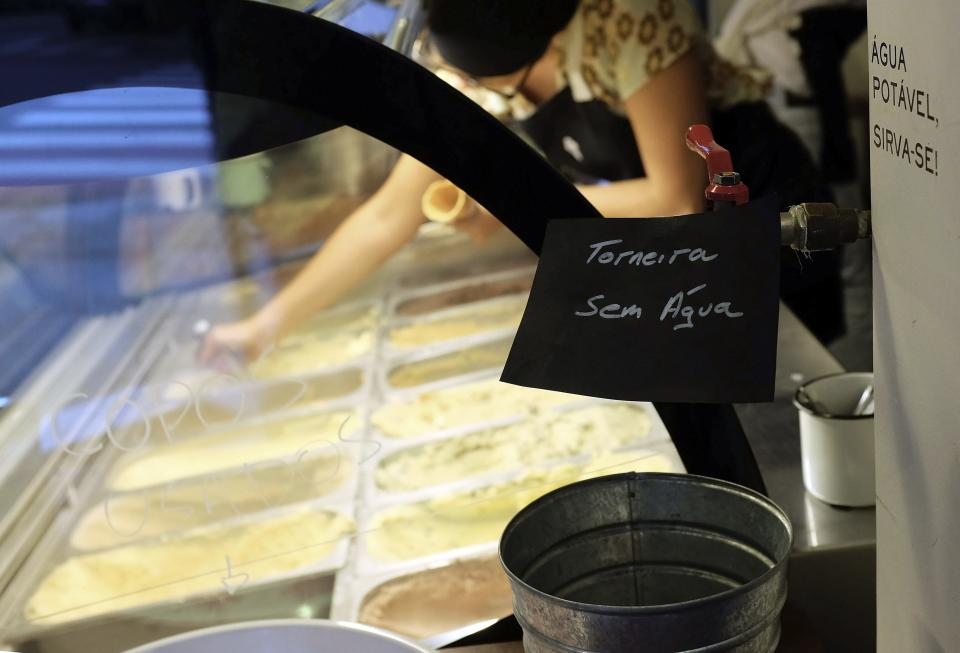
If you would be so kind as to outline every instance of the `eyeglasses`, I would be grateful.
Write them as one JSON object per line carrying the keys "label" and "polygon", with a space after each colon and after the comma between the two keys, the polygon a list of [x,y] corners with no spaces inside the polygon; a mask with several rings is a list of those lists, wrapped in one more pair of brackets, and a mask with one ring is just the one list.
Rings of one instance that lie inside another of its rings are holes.
{"label": "eyeglasses", "polygon": [[488,85],[445,62],[436,50],[431,40],[427,37],[419,45],[419,51],[415,53],[415,58],[427,67],[437,71],[441,70],[451,74],[468,86],[478,90],[493,93],[508,101],[519,95],[528,79],[533,67],[536,62],[532,62],[525,67],[518,82],[506,89]]}
{"label": "eyeglasses", "polygon": [[468,87],[482,92],[493,93],[508,102],[515,98],[523,89],[533,67],[533,62],[525,67],[521,76],[517,83],[508,88],[497,87],[486,84],[476,78],[469,76],[462,71],[444,63],[439,63],[432,66],[436,71],[444,71],[460,81]]}
{"label": "eyeglasses", "polygon": [[418,42],[413,53],[414,59],[423,65],[435,71],[443,71],[450,74],[467,86],[481,92],[492,93],[509,102],[521,93],[536,62],[529,63],[523,70],[518,82],[506,89],[490,86],[458,69],[446,63],[437,50],[432,40],[427,32]]}
{"label": "eyeglasses", "polygon": [[509,101],[516,97],[522,90],[531,72],[535,62],[532,62],[524,68],[521,76],[517,83],[511,88],[505,90],[501,88],[500,89],[489,86],[476,79],[472,80],[479,86],[500,96],[505,100]]}

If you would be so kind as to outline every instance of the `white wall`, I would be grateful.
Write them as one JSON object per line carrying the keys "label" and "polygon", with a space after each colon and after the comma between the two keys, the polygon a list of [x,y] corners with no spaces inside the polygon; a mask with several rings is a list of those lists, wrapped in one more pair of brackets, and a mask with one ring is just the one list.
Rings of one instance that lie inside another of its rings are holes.
{"label": "white wall", "polygon": [[[904,47],[905,65],[895,69],[871,61],[870,73],[930,94],[930,112],[939,123],[887,104],[871,96],[871,159],[874,227],[875,359],[877,384],[878,524],[878,651],[891,653],[960,652],[960,66],[960,3],[955,0],[869,0],[869,46],[882,41]],[[935,175],[874,145],[874,126],[893,130],[897,135],[937,150]]]}

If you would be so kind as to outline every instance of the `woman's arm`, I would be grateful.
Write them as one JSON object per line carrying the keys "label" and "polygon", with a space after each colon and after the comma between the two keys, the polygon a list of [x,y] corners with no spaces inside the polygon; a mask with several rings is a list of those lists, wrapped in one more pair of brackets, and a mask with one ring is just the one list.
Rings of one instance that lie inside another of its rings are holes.
{"label": "woman's arm", "polygon": [[679,215],[703,211],[706,176],[704,162],[685,146],[685,132],[691,124],[708,122],[707,102],[704,94],[702,66],[698,55],[692,50],[655,76],[625,100],[625,106],[643,163],[646,177],[615,182],[605,185],[590,185],[578,187],[584,195],[605,217],[634,217]]}
{"label": "woman's arm", "polygon": [[[627,98],[625,105],[647,177],[612,182],[604,185],[578,185],[578,190],[606,217],[652,217],[682,215],[700,212],[704,207],[704,191],[707,181],[705,165],[701,158],[686,147],[685,136],[689,125],[708,122],[707,102],[702,88],[702,66],[696,53],[691,51],[681,57]],[[478,205],[471,215],[451,224],[456,228],[466,232],[479,242],[483,242],[502,225],[494,216]]]}
{"label": "woman's arm", "polygon": [[226,354],[238,355],[247,360],[252,360],[270,343],[288,333],[317,311],[335,302],[362,281],[415,235],[423,217],[420,207],[420,198],[429,184],[439,178],[437,174],[411,157],[403,155],[381,188],[346,219],[298,275],[258,312],[246,320],[214,328],[206,338],[200,356],[201,361],[209,363]]}

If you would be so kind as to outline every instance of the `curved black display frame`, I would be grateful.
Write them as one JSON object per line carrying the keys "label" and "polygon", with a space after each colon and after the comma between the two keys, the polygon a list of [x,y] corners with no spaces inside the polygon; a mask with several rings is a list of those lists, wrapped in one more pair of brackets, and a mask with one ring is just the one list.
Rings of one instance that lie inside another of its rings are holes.
{"label": "curved black display frame", "polygon": [[[599,212],[537,153],[475,103],[418,64],[380,44],[334,24],[297,12],[249,0],[149,0],[139,3],[137,16],[145,17],[143,41],[146,45],[164,34],[188,48],[201,73],[196,83],[174,85],[259,98],[320,116],[319,122],[303,124],[316,130],[339,125],[348,125],[411,155],[456,184],[492,212],[534,252],[539,253],[549,219],[600,217]],[[660,404],[655,404],[689,472],[731,481],[765,492],[762,477],[732,405]],[[112,61],[110,67],[82,61],[75,57],[57,62],[45,57],[43,71],[7,68],[0,89],[0,106],[63,93],[129,86],[125,81],[142,60]],[[310,136],[301,127],[290,131],[285,141]],[[283,137],[273,143],[257,142],[256,149],[285,144]],[[139,38],[119,31],[116,38]],[[63,2],[65,11],[77,3]],[[97,37],[109,41],[110,32]]]}
{"label": "curved black display frame", "polygon": [[[142,4],[155,7],[162,19],[152,22],[153,32],[141,37],[146,47],[157,38],[157,29],[179,45],[188,48],[201,73],[196,83],[180,83],[175,86],[250,96],[313,112],[333,125],[348,125],[419,159],[456,184],[502,220],[531,249],[539,252],[547,220],[570,217],[600,217],[595,208],[538,154],[475,103],[408,58],[372,40],[329,22],[295,11],[248,0],[164,0]],[[53,64],[39,74],[24,74],[20,83],[5,83],[0,91],[0,106],[56,94],[122,86],[143,65],[139,59],[98,66],[67,59],[59,70]],[[112,36],[109,32],[99,37],[107,42]],[[310,136],[301,132],[289,138]],[[115,38],[131,38],[126,33]]]}

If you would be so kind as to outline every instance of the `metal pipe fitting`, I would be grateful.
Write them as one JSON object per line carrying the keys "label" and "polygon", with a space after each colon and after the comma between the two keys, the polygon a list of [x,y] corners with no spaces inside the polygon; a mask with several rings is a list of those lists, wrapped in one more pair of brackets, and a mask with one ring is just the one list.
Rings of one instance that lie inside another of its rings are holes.
{"label": "metal pipe fitting", "polygon": [[859,239],[871,237],[872,232],[870,211],[857,209],[839,208],[831,203],[811,203],[792,205],[788,211],[780,214],[781,232],[781,245],[800,251],[819,251],[833,249],[844,243],[852,243]]}

